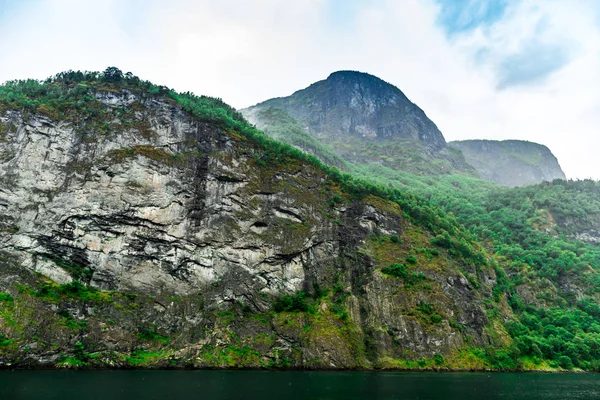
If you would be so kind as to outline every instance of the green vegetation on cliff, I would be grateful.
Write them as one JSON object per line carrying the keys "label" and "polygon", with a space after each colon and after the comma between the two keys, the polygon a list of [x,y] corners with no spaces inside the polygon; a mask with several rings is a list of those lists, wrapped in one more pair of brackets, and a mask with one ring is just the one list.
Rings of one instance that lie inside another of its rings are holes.
{"label": "green vegetation on cliff", "polygon": [[269,137],[295,146],[315,156],[326,164],[331,165],[346,170],[348,169],[346,161],[334,152],[304,131],[298,121],[293,118],[283,111],[275,108],[268,108],[267,110],[257,110],[256,120],[260,122],[256,125],[265,132]]}
{"label": "green vegetation on cliff", "polygon": [[[421,177],[375,165],[364,167],[352,165],[352,171],[365,179],[405,190],[428,199],[430,203],[448,212],[499,257],[499,276],[505,280],[496,286],[496,293],[505,293],[518,321],[507,326],[516,346],[512,354],[514,367],[525,364],[530,369],[534,364],[565,368],[572,366],[584,369],[598,369],[598,364],[594,361],[599,342],[596,334],[600,317],[591,305],[600,302],[600,247],[575,240],[583,232],[597,232],[600,225],[600,183],[593,181],[556,181],[510,189],[469,177],[456,175],[431,177]],[[514,363],[521,359],[523,364]],[[559,335],[554,330],[559,327]]]}
{"label": "green vegetation on cliff", "polygon": [[[334,209],[358,204],[401,219],[404,233],[371,237],[360,245],[360,253],[348,255],[360,264],[372,259],[375,271],[337,271],[327,287],[309,286],[306,291],[270,298],[273,308],[265,312],[250,311],[249,304],[232,303],[230,311],[211,312],[206,330],[213,330],[228,340],[226,345],[207,344],[197,349],[188,343],[206,335],[206,331],[170,332],[149,323],[155,308],[175,307],[182,319],[193,319],[205,300],[197,298],[158,298],[98,290],[86,285],[92,272],[77,264],[73,269],[81,280],[60,286],[38,277],[8,293],[0,293],[0,355],[20,356],[23,346],[32,343],[46,350],[71,347],[55,362],[64,366],[151,366],[272,367],[302,366],[299,345],[311,349],[317,343],[341,354],[353,367],[412,368],[493,368],[498,369],[553,368],[597,370],[600,353],[600,248],[572,239],[582,229],[592,232],[600,212],[599,185],[595,182],[556,182],[516,189],[503,188],[468,176],[418,176],[376,164],[348,165],[319,143],[301,136],[295,123],[272,111],[270,117],[282,124],[273,133],[314,154],[308,154],[291,145],[269,138],[221,100],[175,92],[110,68],[103,73],[66,72],[44,82],[31,80],[10,82],[0,88],[0,114],[17,111],[26,116],[40,114],[63,122],[86,121],[85,141],[116,130],[115,119],[149,137],[153,134],[132,116],[140,105],[133,103],[116,112],[97,99],[99,94],[130,92],[141,98],[160,98],[184,110],[198,120],[218,127],[226,135],[258,149],[252,163],[264,177],[306,163],[325,176],[317,192],[320,213],[341,229],[350,222],[333,218]],[[370,311],[354,306],[349,299],[370,296],[361,288],[366,275],[391,294],[394,304],[409,321],[433,333],[452,328],[466,339],[461,349],[417,359],[414,351],[403,347],[402,336],[391,326],[369,326],[361,333],[349,322]],[[465,281],[455,284],[473,291],[485,309],[477,327],[491,339],[489,343],[469,343],[479,331],[461,323],[456,316],[464,310],[445,309],[444,282],[454,281],[458,273]],[[107,159],[116,163],[140,156],[169,167],[179,166],[182,155],[143,145],[112,150]],[[106,353],[93,340],[112,330],[130,346],[130,351]],[[305,221],[291,223],[289,210],[284,230],[288,240],[311,230]],[[10,222],[0,221],[0,228],[10,235],[20,231]],[[7,269],[18,262],[0,254],[0,266]],[[196,358],[184,360],[177,355],[180,345]],[[0,142],[13,127],[5,123],[0,126]],[[380,360],[378,342],[391,350]],[[274,347],[283,338],[296,338],[284,346]],[[350,285],[340,278],[342,272],[348,273]],[[325,163],[348,167],[347,173]],[[327,367],[314,359],[312,367]],[[264,350],[276,348],[268,358]],[[97,311],[86,315],[91,305]]]}

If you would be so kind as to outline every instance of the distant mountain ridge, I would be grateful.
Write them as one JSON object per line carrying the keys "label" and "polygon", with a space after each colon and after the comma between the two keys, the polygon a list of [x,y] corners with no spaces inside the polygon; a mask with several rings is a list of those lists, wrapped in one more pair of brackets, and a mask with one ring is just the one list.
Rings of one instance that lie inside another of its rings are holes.
{"label": "distant mountain ridge", "polygon": [[467,162],[474,167],[482,178],[500,184],[512,187],[539,183],[556,179],[567,179],[553,153],[546,146],[526,141],[516,140],[495,141],[491,140],[465,140],[449,142],[449,145],[462,151]]}
{"label": "distant mountain ridge", "polygon": [[434,122],[398,88],[370,74],[354,71],[338,71],[304,89],[296,91],[290,96],[270,99],[241,111],[246,118],[270,136],[293,145],[313,154],[326,163],[347,170],[350,164],[370,168],[376,165],[396,171],[403,171],[419,175],[462,174],[481,178],[498,184],[514,187],[566,178],[556,158],[548,148],[539,144],[516,140],[505,141],[475,140],[447,142]]}

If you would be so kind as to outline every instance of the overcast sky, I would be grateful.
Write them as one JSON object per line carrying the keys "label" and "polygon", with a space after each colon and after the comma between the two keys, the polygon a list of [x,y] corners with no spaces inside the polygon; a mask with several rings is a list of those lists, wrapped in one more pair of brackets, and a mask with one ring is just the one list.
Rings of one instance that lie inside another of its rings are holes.
{"label": "overcast sky", "polygon": [[102,70],[111,65],[174,89],[219,97],[239,109],[276,96],[286,96],[341,69],[365,71],[396,85],[438,125],[447,140],[476,138],[495,139],[522,139],[546,144],[554,153],[569,178],[600,178],[600,0],[247,0],[0,0],[0,81],[21,78],[43,78],[64,70]]}

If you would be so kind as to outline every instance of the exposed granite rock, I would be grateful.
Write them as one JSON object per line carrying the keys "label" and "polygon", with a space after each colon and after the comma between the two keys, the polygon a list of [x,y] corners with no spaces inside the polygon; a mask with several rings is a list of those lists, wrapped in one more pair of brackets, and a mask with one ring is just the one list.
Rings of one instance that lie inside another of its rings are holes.
{"label": "exposed granite rock", "polygon": [[594,229],[590,230],[591,231],[577,233],[575,236],[576,239],[590,244],[599,245],[600,243],[600,230],[592,230]]}
{"label": "exposed granite rock", "polygon": [[555,222],[562,232],[567,235],[576,239],[592,245],[600,245],[600,218],[597,214],[589,213],[579,218],[569,217],[558,218]]}
{"label": "exposed granite rock", "polygon": [[465,140],[449,142],[449,145],[462,151],[467,162],[473,166],[482,178],[500,184],[512,187],[539,183],[556,179],[567,179],[556,158],[546,146],[540,144],[517,140],[494,141],[490,140]]}

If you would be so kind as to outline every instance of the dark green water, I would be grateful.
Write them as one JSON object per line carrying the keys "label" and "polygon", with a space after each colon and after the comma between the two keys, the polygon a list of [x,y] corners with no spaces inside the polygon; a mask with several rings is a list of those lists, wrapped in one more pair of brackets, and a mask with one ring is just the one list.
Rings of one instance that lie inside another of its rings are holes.
{"label": "dark green water", "polygon": [[548,374],[418,373],[320,372],[211,371],[0,371],[0,400],[36,399],[120,400],[233,399],[250,399],[254,400],[277,399],[289,400],[300,399],[364,399],[435,400],[439,399],[464,400],[524,399],[529,400],[591,400],[600,399],[600,374]]}

